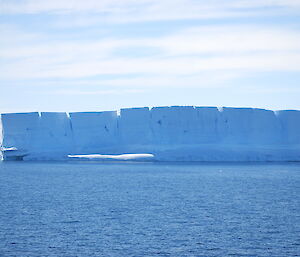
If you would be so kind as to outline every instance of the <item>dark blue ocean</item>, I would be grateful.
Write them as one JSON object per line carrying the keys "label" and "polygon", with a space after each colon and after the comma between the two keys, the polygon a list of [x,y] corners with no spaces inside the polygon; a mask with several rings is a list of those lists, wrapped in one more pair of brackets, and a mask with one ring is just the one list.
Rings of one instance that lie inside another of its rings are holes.
{"label": "dark blue ocean", "polygon": [[8,162],[0,164],[0,256],[83,256],[213,256],[300,256],[300,164],[293,163],[279,164],[235,164],[223,163],[215,164],[193,163],[128,163],[52,162],[37,163],[33,162]]}

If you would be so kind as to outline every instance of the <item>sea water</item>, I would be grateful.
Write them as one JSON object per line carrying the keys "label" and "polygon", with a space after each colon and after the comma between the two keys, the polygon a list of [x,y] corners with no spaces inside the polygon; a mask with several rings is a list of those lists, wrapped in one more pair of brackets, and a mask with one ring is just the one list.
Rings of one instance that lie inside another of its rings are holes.
{"label": "sea water", "polygon": [[2,162],[0,166],[0,256],[161,256],[300,256],[300,163],[263,163],[259,164],[249,163],[113,163],[88,162]]}

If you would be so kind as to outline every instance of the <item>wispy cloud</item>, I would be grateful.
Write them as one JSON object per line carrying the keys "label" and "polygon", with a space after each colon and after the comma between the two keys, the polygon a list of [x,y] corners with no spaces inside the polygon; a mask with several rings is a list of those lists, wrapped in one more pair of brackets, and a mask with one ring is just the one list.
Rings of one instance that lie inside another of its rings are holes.
{"label": "wispy cloud", "polygon": [[81,89],[83,90],[76,89],[78,90],[70,89],[67,89],[63,90],[54,90],[47,92],[44,93],[48,94],[67,95],[115,95],[132,94],[141,93],[145,92],[145,90],[137,89],[119,89],[99,90],[87,90]]}
{"label": "wispy cloud", "polygon": [[[45,94],[81,96],[104,95],[108,98],[113,95],[132,94],[146,94],[153,89],[203,88],[226,88],[230,82],[234,85],[236,80],[247,82],[247,75],[252,74],[262,74],[293,73],[294,78],[300,82],[300,33],[299,24],[300,0],[216,0],[212,1],[196,0],[66,0],[0,0],[0,13],[2,17],[0,25],[0,91],[9,92],[8,87],[23,84],[24,92],[34,91],[38,85],[45,88]],[[274,88],[274,92],[286,92],[279,88]],[[273,90],[270,85],[266,91]],[[264,92],[257,88],[256,92]]]}
{"label": "wispy cloud", "polygon": [[20,14],[53,13],[57,14],[74,13],[98,13],[105,14],[110,21],[114,19],[120,21],[162,20],[169,19],[184,19],[207,18],[215,18],[233,16],[245,10],[249,13],[250,9],[279,7],[284,8],[299,8],[300,4],[298,0],[263,0],[259,1],[255,0],[231,0],[227,1],[219,0],[212,1],[198,0],[167,0],[163,1],[157,0],[100,0],[87,0],[83,1],[77,0],[54,0],[50,1],[38,0],[2,0],[0,4],[0,12],[6,14]]}
{"label": "wispy cloud", "polygon": [[[1,58],[30,57],[35,57],[48,55],[51,56],[71,56],[90,59],[92,54],[93,58],[106,57],[119,48],[147,48],[157,48],[163,51],[163,55],[202,54],[225,54],[244,53],[256,51],[300,51],[300,31],[295,29],[286,29],[280,28],[256,26],[229,25],[225,26],[220,26],[201,26],[184,29],[171,34],[158,37],[153,37],[135,38],[129,37],[124,39],[112,38],[97,39],[91,40],[87,39],[77,40],[62,40],[49,42],[45,40],[41,43],[34,43],[38,36],[32,36],[28,35],[27,39],[33,38],[34,41],[24,42],[26,35],[23,36],[16,49],[16,42],[8,42],[5,46],[2,42],[3,47],[0,51]],[[11,32],[2,30],[2,35],[6,38],[11,36]],[[19,31],[14,32],[20,37]]]}
{"label": "wispy cloud", "polygon": [[38,60],[31,59],[25,60],[15,63],[7,64],[0,72],[0,76],[5,79],[23,79],[42,78],[46,79],[53,78],[79,78],[92,76],[113,74],[117,75],[126,74],[136,74],[138,73],[158,75],[192,75],[204,71],[231,70],[252,71],[300,71],[300,54],[280,54],[282,53],[275,54],[257,54],[237,56],[199,58],[189,57],[182,57],[158,59],[145,58],[133,59],[117,59],[98,61],[90,61],[80,62],[76,61],[65,64],[49,63],[49,60],[38,59]]}
{"label": "wispy cloud", "polygon": [[[59,41],[17,46],[8,44],[0,49],[0,57],[7,61],[0,72],[0,76],[5,79],[60,78],[78,78],[110,74],[134,74],[139,73],[157,75],[191,75],[206,71],[233,70],[242,71],[300,71],[300,32],[296,30],[285,30],[271,27],[241,26],[230,25],[232,26],[205,26],[188,28],[171,34],[158,37],[141,38],[113,39],[70,41]],[[151,56],[132,56],[122,57],[114,53],[121,48],[126,52],[126,48],[142,48],[146,50],[154,47],[159,54]]]}

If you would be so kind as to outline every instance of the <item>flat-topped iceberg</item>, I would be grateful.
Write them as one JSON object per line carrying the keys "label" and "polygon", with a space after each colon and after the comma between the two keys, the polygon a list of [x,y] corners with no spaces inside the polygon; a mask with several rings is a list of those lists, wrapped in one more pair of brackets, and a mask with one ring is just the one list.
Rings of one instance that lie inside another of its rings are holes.
{"label": "flat-topped iceberg", "polygon": [[[1,114],[0,129],[2,125],[2,147],[7,149],[13,147],[17,149],[16,153],[27,153],[17,159],[30,160],[64,160],[72,156],[97,154],[101,156],[117,156],[126,153],[145,153],[153,155],[152,160],[165,161],[300,161],[300,111],[292,110],[274,111],[262,109],[248,108],[173,106],[172,107],[136,108],[121,109],[119,113],[115,111],[95,112],[54,113],[48,112],[17,113]],[[13,158],[12,151],[3,151],[3,158],[7,160],[7,152]]]}

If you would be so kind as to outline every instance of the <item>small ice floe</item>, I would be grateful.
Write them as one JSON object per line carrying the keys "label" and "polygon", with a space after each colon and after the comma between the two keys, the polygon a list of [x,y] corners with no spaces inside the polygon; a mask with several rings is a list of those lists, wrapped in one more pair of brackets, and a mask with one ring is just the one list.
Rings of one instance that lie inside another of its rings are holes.
{"label": "small ice floe", "polygon": [[14,151],[19,150],[15,147],[0,147],[0,150],[3,151]]}
{"label": "small ice floe", "polygon": [[86,154],[84,155],[68,155],[69,158],[75,159],[79,159],[98,160],[106,160],[129,161],[146,161],[155,159],[153,154],[130,154],[112,155],[92,154]]}
{"label": "small ice floe", "polygon": [[[2,152],[2,156],[3,160],[23,160],[24,157],[28,155],[27,151],[21,150],[15,147],[1,147],[0,150]],[[1,157],[1,154],[0,156]],[[1,161],[1,158],[0,159]]]}

